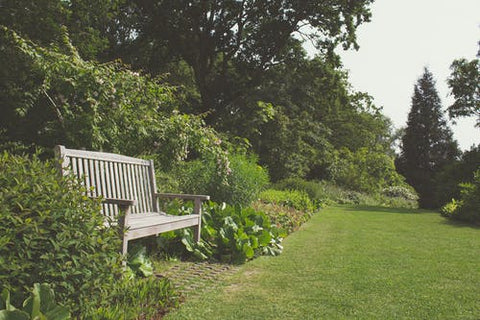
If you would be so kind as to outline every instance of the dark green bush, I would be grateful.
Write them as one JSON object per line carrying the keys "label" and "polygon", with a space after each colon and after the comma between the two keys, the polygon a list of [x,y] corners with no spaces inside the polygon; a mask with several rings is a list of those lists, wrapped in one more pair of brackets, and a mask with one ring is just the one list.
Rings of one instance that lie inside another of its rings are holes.
{"label": "dark green bush", "polygon": [[229,156],[231,172],[227,176],[226,181],[217,171],[216,159],[205,159],[186,162],[177,169],[175,174],[179,180],[179,187],[182,191],[187,193],[206,194],[210,195],[215,202],[225,202],[231,205],[240,205],[247,206],[253,201],[269,182],[267,171],[257,164],[257,158],[254,156],[247,156],[239,154]]}
{"label": "dark green bush", "polygon": [[464,183],[460,184],[461,190],[460,200],[458,202],[454,199],[449,203],[444,206],[441,211],[442,215],[452,219],[459,220],[467,222],[476,224],[480,224],[480,170],[477,170],[474,175],[473,183]]}
{"label": "dark green bush", "polygon": [[69,306],[74,314],[97,301],[110,292],[121,272],[121,257],[119,250],[121,243],[115,228],[104,227],[104,220],[100,212],[100,204],[83,196],[85,190],[78,186],[73,179],[60,177],[53,161],[41,162],[36,155],[30,159],[23,156],[14,156],[4,152],[0,158],[0,283],[11,292],[14,302],[18,304],[25,298],[22,294],[37,282],[48,282],[56,292],[58,299]]}

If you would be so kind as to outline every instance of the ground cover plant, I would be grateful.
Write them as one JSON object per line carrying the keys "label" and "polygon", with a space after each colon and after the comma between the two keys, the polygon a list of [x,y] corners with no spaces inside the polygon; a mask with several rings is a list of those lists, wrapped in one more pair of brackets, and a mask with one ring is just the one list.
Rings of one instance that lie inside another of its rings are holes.
{"label": "ground cover plant", "polygon": [[[273,224],[267,215],[250,207],[245,208],[212,202],[204,203],[202,217],[202,237],[200,243],[195,243],[192,229],[183,229],[161,234],[157,240],[161,250],[168,255],[184,258],[218,261],[228,263],[240,264],[260,255],[279,255],[282,251],[281,242],[286,235],[285,231]],[[192,207],[181,203],[171,203],[168,212],[176,214],[180,213],[187,214],[192,212]]]}
{"label": "ground cover plant", "polygon": [[391,319],[476,319],[480,317],[480,307],[478,303],[478,284],[480,280],[479,229],[468,225],[449,223],[435,212],[406,209],[394,209],[374,207],[343,207],[329,207],[316,215],[299,230],[284,240],[284,253],[276,258],[261,257],[240,267],[240,271],[217,289],[208,292],[188,301],[177,310],[167,315],[166,319]]}

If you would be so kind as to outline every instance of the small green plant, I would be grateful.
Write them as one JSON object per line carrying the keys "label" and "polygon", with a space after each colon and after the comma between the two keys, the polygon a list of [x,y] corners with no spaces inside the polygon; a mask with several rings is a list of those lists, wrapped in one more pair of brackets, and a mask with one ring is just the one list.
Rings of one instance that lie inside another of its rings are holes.
{"label": "small green plant", "polygon": [[153,275],[153,268],[152,263],[148,256],[147,257],[146,246],[137,245],[135,246],[130,246],[128,254],[127,266],[131,273],[135,276],[148,277]]}
{"label": "small green plant", "polygon": [[17,308],[12,305],[10,293],[8,289],[3,289],[0,298],[0,319],[5,320],[64,320],[70,318],[70,313],[67,307],[56,304],[54,292],[47,283],[42,283],[44,284],[35,283],[30,295],[23,303],[22,308]]}

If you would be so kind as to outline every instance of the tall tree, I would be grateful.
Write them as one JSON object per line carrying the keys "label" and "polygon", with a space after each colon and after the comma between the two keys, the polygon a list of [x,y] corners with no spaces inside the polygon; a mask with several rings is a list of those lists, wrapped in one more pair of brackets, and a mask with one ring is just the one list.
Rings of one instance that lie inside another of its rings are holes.
{"label": "tall tree", "polygon": [[407,126],[402,141],[402,147],[401,154],[398,160],[398,169],[406,178],[407,182],[413,186],[419,194],[420,198],[420,206],[428,208],[438,207],[441,204],[435,196],[434,187],[434,179],[436,174],[446,165],[455,159],[459,154],[457,143],[452,137],[452,133],[447,124],[442,110],[441,101],[435,87],[435,82],[432,74],[426,67],[424,73],[415,85],[412,100],[411,108],[408,118]]}
{"label": "tall tree", "polygon": [[318,47],[327,51],[340,43],[347,47],[356,44],[355,32],[358,24],[369,20],[370,14],[368,6],[373,0],[346,1],[342,0],[322,1],[309,1],[217,0],[135,0],[129,2],[122,9],[128,17],[137,16],[135,23],[128,22],[131,32],[114,33],[120,37],[112,37],[115,46],[110,53],[110,58],[120,57],[126,62],[154,73],[161,72],[165,63],[177,59],[184,60],[191,68],[201,97],[196,112],[208,112],[214,123],[218,123],[220,118],[238,111],[230,108],[232,102],[246,92],[242,88],[258,86],[264,78],[264,72],[271,67],[283,62],[291,55],[292,43],[299,42],[293,34],[300,34],[313,40]]}

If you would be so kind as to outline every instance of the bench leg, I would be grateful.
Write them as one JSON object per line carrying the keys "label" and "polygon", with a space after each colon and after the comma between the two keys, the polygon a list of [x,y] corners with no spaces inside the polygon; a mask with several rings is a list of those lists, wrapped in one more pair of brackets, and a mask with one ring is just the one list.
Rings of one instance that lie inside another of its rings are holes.
{"label": "bench leg", "polygon": [[194,227],[194,238],[196,242],[199,242],[201,238],[201,226],[199,222],[199,225]]}
{"label": "bench leg", "polygon": [[194,238],[196,242],[199,242],[201,238],[201,221],[202,223],[201,214],[201,208],[202,202],[200,199],[196,198],[194,201],[194,213],[199,215],[198,225],[194,227]]}
{"label": "bench leg", "polygon": [[123,255],[122,265],[125,269],[126,268],[127,262],[127,258],[128,244],[128,240],[124,237],[123,236],[122,245],[122,257]]}

